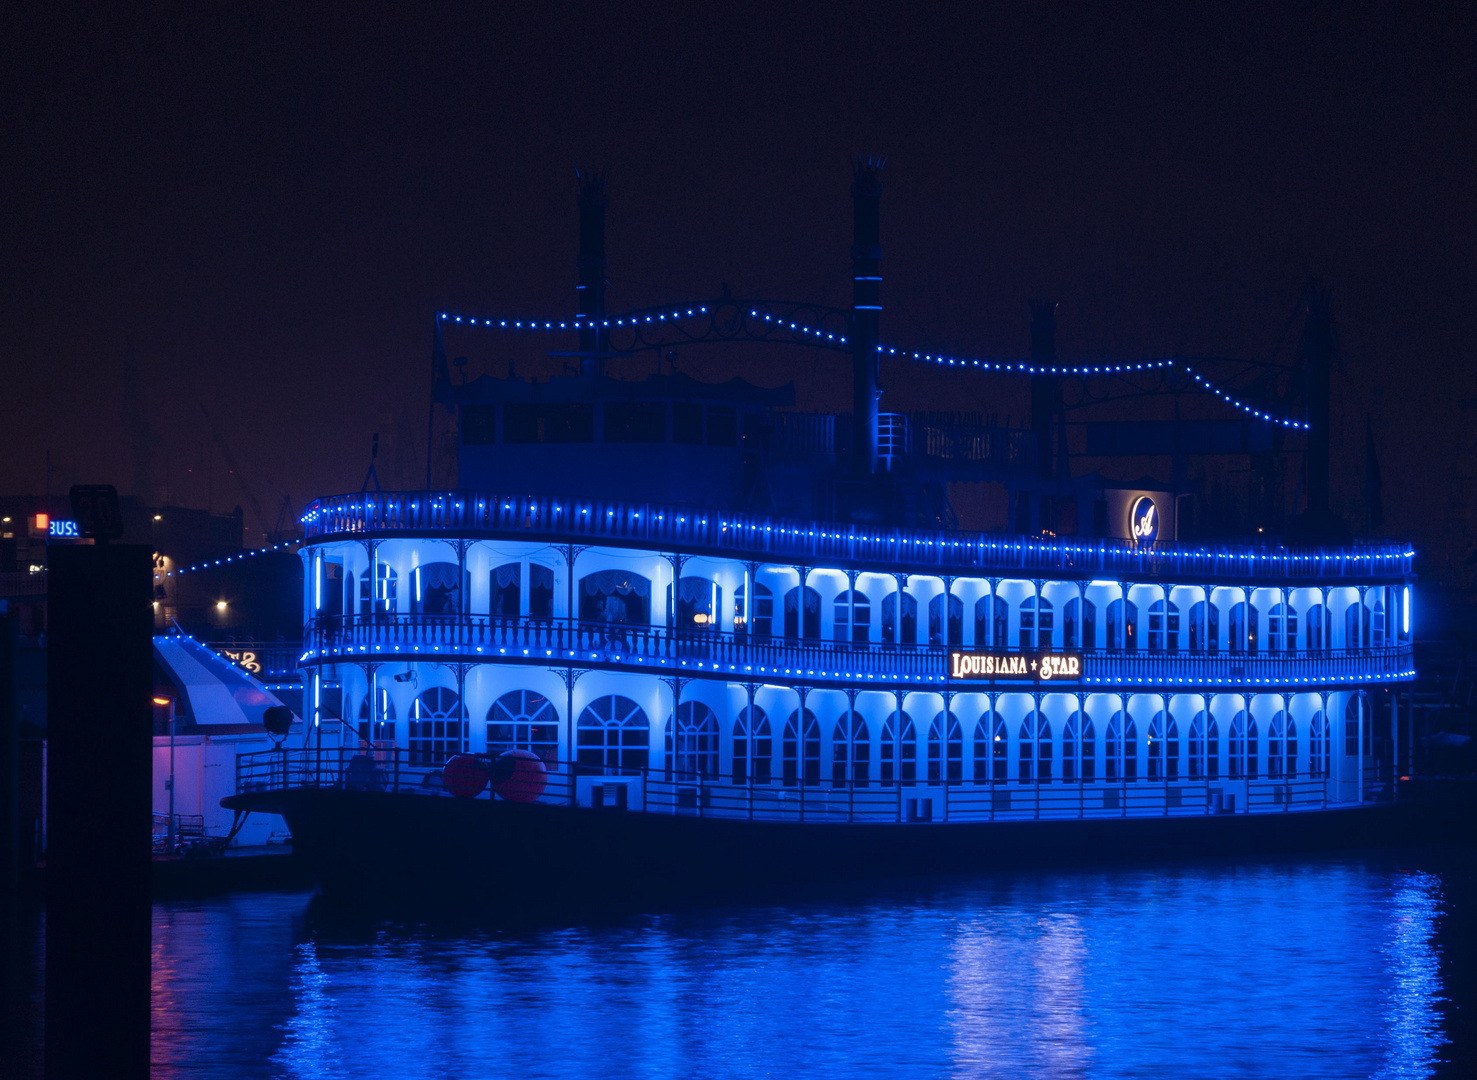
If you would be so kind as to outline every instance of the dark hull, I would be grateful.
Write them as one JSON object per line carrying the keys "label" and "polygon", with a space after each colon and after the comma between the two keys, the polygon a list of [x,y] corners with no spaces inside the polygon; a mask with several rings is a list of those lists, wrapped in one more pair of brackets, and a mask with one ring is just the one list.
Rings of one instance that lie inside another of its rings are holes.
{"label": "dark hull", "polygon": [[326,789],[300,789],[228,799],[227,804],[282,812],[292,831],[295,851],[315,873],[326,899],[348,902],[423,898],[436,904],[470,902],[483,911],[588,906],[606,908],[719,898],[783,883],[809,883],[987,871],[1034,866],[1078,866],[1120,862],[1161,862],[1460,841],[1450,805],[1416,802],[1277,814],[1026,820],[944,824],[771,822]]}

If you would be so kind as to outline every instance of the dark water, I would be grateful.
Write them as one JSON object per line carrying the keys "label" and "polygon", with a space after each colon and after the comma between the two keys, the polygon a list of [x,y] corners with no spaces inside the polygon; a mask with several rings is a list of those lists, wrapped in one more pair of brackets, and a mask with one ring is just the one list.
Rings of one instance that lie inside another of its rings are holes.
{"label": "dark water", "polygon": [[255,894],[155,905],[154,1077],[202,1078],[715,1077],[1410,1077],[1472,1074],[1467,1013],[1477,1003],[1472,994],[1473,857],[1419,855],[1016,875],[794,897],[744,907],[635,917],[606,924],[501,931],[348,924],[327,917],[306,894]]}

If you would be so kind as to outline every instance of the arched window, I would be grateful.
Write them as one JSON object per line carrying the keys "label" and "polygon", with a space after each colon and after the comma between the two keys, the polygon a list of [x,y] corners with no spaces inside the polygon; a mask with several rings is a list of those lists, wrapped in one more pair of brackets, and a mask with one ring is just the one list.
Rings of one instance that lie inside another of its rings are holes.
{"label": "arched window", "polygon": [[1261,609],[1254,602],[1248,604],[1247,635],[1247,644],[1246,651],[1251,652],[1266,651],[1270,646],[1270,641],[1263,640],[1261,632],[1263,624]]}
{"label": "arched window", "polygon": [[1382,647],[1385,643],[1386,622],[1383,596],[1385,589],[1373,589],[1373,601],[1369,608],[1369,632],[1367,637],[1370,647]]}
{"label": "arched window", "polygon": [[1135,721],[1130,717],[1126,717],[1124,727],[1123,755],[1124,777],[1128,780],[1136,780],[1138,776],[1137,734]]}
{"label": "arched window", "polygon": [[1309,726],[1309,776],[1315,778],[1327,777],[1329,770],[1329,742],[1326,721],[1321,710],[1314,714]]}
{"label": "arched window", "polygon": [[[1177,652],[1180,648],[1180,635],[1181,623],[1179,607],[1171,598],[1152,605],[1160,608],[1160,618],[1158,644],[1150,646],[1165,651]],[[1151,615],[1151,629],[1154,620]]]}
{"label": "arched window", "polygon": [[840,642],[850,641],[858,643],[867,643],[870,639],[870,601],[866,594],[858,590],[843,590],[837,597],[834,604],[834,639]]}
{"label": "arched window", "polygon": [[1298,754],[1297,725],[1290,713],[1286,720],[1285,745],[1285,774],[1290,779],[1296,779],[1298,774],[1297,762]]}
{"label": "arched window", "polygon": [[1244,602],[1238,601],[1230,605],[1227,618],[1229,651],[1237,652],[1246,651],[1247,646],[1246,629],[1246,606]]}
{"label": "arched window", "polygon": [[460,611],[461,582],[461,571],[455,563],[438,562],[416,567],[411,574],[413,612],[431,614],[448,614]]}
{"label": "arched window", "polygon": [[1205,734],[1205,712],[1199,711],[1192,719],[1188,733],[1188,777],[1192,780],[1207,778],[1208,774],[1205,758],[1206,747]]}
{"label": "arched window", "polygon": [[747,629],[755,638],[769,638],[772,634],[773,610],[773,595],[767,586],[756,581],[753,585],[753,596],[752,607],[746,606],[746,586],[740,585],[736,591],[734,609],[734,624],[736,631],[742,633]]}
{"label": "arched window", "polygon": [[990,635],[990,624],[992,597],[987,595],[978,599],[974,606],[974,633],[973,642],[975,647],[979,648],[988,646],[991,642]]}
{"label": "arched window", "polygon": [[1097,744],[1094,726],[1090,718],[1083,714],[1081,724],[1080,757],[1080,771],[1081,779],[1085,781],[1094,781],[1096,774],[1097,752]]}
{"label": "arched window", "polygon": [[358,712],[358,734],[361,742],[368,743],[377,748],[391,748],[395,745],[396,729],[395,721],[396,715],[394,704],[385,688],[379,688],[376,692],[377,698],[375,716],[371,720],[370,709],[370,698],[368,694],[362,699]]}
{"label": "arched window", "polygon": [[579,716],[576,737],[578,762],[581,766],[608,770],[646,768],[649,760],[650,726],[645,713],[634,701],[618,695],[607,695],[595,699]]}
{"label": "arched window", "polygon": [[1208,779],[1218,779],[1221,774],[1221,747],[1218,724],[1213,716],[1209,716],[1207,720],[1206,733],[1206,774]]}
{"label": "arched window", "polygon": [[559,719],[556,709],[546,696],[527,690],[521,690],[504,694],[495,701],[486,718],[486,745],[488,754],[497,754],[510,749],[530,750],[548,763],[557,763],[559,755]]}
{"label": "arched window", "polygon": [[[1094,649],[1096,645],[1095,623],[1096,611],[1093,602],[1085,598],[1073,598],[1064,606],[1063,648],[1073,648]],[[1080,614],[1081,622],[1080,629],[1078,623]]]}
{"label": "arched window", "polygon": [[975,725],[972,743],[973,765],[972,772],[974,783],[984,783],[990,781],[992,752],[991,747],[991,716],[987,712]]}
{"label": "arched window", "polygon": [[1138,612],[1137,605],[1130,601],[1119,599],[1111,602],[1108,606],[1108,648],[1134,650],[1138,645],[1137,634]]}
{"label": "arched window", "polygon": [[950,711],[946,720],[942,712],[936,715],[930,726],[928,738],[928,782],[937,782],[941,779],[955,783],[962,779],[962,732],[956,716]]}
{"label": "arched window", "polygon": [[1361,601],[1356,599],[1346,608],[1345,647],[1349,649],[1360,649],[1366,647],[1369,638],[1370,620],[1368,610]]}
{"label": "arched window", "polygon": [[815,717],[809,709],[805,709],[803,715],[798,711],[792,713],[784,728],[782,739],[782,784],[793,787],[802,776],[806,786],[818,784],[820,779],[820,729]]}
{"label": "arched window", "polygon": [[674,716],[668,720],[665,743],[668,779],[691,780],[717,776],[719,772],[718,726],[716,716],[708,706],[700,702],[690,701],[679,704]]}
{"label": "arched window", "polygon": [[1320,650],[1326,648],[1326,643],[1324,637],[1325,617],[1325,610],[1321,602],[1315,599],[1308,607],[1306,613],[1306,649],[1311,650]]}
{"label": "arched window", "polygon": [[683,631],[709,631],[721,629],[719,621],[722,599],[722,589],[716,583],[705,578],[694,576],[683,576],[678,582],[676,599],[674,605],[672,586],[667,587],[668,615],[668,626]]}
{"label": "arched window", "polygon": [[1238,711],[1232,719],[1228,735],[1228,769],[1227,774],[1230,779],[1240,779],[1246,776],[1246,712]]}
{"label": "arched window", "polygon": [[622,570],[601,570],[583,577],[579,593],[579,618],[585,621],[611,624],[649,625],[651,582],[643,576]]}
{"label": "arched window", "polygon": [[784,597],[784,612],[785,638],[794,639],[802,637],[809,640],[818,640],[821,636],[820,603],[819,593],[808,585],[804,590],[803,621],[801,609],[801,593],[798,587],[789,590]]}
{"label": "arched window", "polygon": [[[1017,779],[1021,781],[1030,781],[1036,778],[1037,752],[1037,727],[1039,720],[1039,714],[1033,710],[1024,719],[1018,727],[1017,750],[1018,763]],[[1049,746],[1048,748],[1048,769],[1049,767]]]}
{"label": "arched window", "polygon": [[1221,651],[1224,644],[1224,636],[1221,631],[1222,626],[1220,609],[1212,602],[1207,607],[1208,639],[1208,648],[1212,651]]}
{"label": "arched window", "polygon": [[1273,779],[1280,779],[1284,771],[1284,713],[1279,710],[1272,718],[1268,726],[1267,751],[1267,777]]}
{"label": "arched window", "polygon": [[1122,732],[1123,716],[1122,712],[1115,712],[1108,722],[1105,738],[1105,780],[1114,781],[1123,779],[1123,749]]}
{"label": "arched window", "polygon": [[517,618],[521,613],[521,564],[515,562],[500,566],[490,571],[490,614],[495,617]]}
{"label": "arched window", "polygon": [[870,745],[867,725],[860,715],[851,710],[842,715],[833,729],[832,748],[832,779],[834,787],[844,787],[849,778],[857,787],[867,787],[870,777]]}
{"label": "arched window", "polygon": [[879,786],[886,788],[893,786],[896,776],[896,729],[894,725],[895,712],[892,717],[885,721],[880,733],[878,746]]}
{"label": "arched window", "polygon": [[900,779],[903,784],[917,783],[917,763],[918,741],[915,725],[908,713],[904,712],[901,717],[900,762]]}
{"label": "arched window", "polygon": [[378,562],[376,566],[374,595],[371,601],[370,592],[370,576],[367,572],[361,579],[360,588],[360,613],[394,613],[397,609],[397,574],[394,568],[383,562]]}
{"label": "arched window", "polygon": [[413,700],[409,725],[409,758],[412,765],[440,766],[451,756],[465,751],[466,724],[462,716],[461,703],[458,694],[450,688],[438,686],[424,691]]}
{"label": "arched window", "polygon": [[[947,645],[956,646],[962,643],[963,608],[961,599],[952,595],[948,595],[948,606]],[[936,646],[946,644],[943,635],[942,614],[945,597],[942,593],[929,600],[929,644]]]}
{"label": "arched window", "polygon": [[1296,611],[1291,604],[1278,603],[1271,608],[1268,618],[1268,635],[1267,646],[1269,650],[1284,651],[1293,651],[1297,650],[1298,619]]}
{"label": "arched window", "polygon": [[751,757],[753,782],[757,784],[770,783],[773,751],[769,722],[763,711],[756,706],[751,719],[750,709],[745,708],[734,723],[732,737],[733,759],[733,778],[736,783],[745,783],[749,778]]}
{"label": "arched window", "polygon": [[1147,734],[1146,756],[1147,762],[1147,777],[1151,780],[1161,780],[1167,775],[1165,757],[1166,748],[1163,734],[1164,712],[1156,712],[1150,721]]}
{"label": "arched window", "polygon": [[896,644],[906,644],[911,645],[917,643],[917,602],[915,597],[906,592],[902,593],[902,612],[900,621],[898,615],[899,593],[895,591],[885,596],[882,601],[882,636],[884,641]]}
{"label": "arched window", "polygon": [[1051,648],[1054,613],[1052,603],[1045,598],[1032,596],[1023,600],[1020,606],[1020,633],[1019,640],[1022,648]]}
{"label": "arched window", "polygon": [[1062,733],[1061,776],[1064,781],[1072,781],[1080,779],[1079,758],[1080,713],[1074,712],[1067,720]]}
{"label": "arched window", "polygon": [[1167,779],[1173,781],[1179,779],[1180,773],[1180,744],[1179,729],[1176,721],[1172,715],[1168,719],[1166,732],[1165,759]]}
{"label": "arched window", "polygon": [[530,617],[544,619],[553,617],[554,572],[552,568],[536,563],[530,563],[528,568],[529,584],[528,613]]}
{"label": "arched window", "polygon": [[1148,611],[1148,631],[1146,643],[1147,648],[1152,651],[1164,651],[1166,647],[1166,602],[1162,600],[1156,600],[1150,604]]}
{"label": "arched window", "polygon": [[1200,651],[1206,649],[1207,645],[1205,629],[1206,605],[1204,601],[1197,601],[1191,605],[1188,617],[1188,650],[1193,651]]}
{"label": "arched window", "polygon": [[1246,727],[1246,775],[1248,779],[1255,779],[1260,775],[1259,768],[1258,725],[1254,718],[1248,717]]}
{"label": "arched window", "polygon": [[1003,718],[997,712],[994,716],[994,725],[992,737],[993,780],[1002,781],[1008,780],[1009,753],[1008,732]]}

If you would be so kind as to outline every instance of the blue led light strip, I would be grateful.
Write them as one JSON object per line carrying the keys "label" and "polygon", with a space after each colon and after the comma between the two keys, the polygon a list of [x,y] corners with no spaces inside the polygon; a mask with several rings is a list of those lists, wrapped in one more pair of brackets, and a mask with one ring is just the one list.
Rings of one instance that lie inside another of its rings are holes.
{"label": "blue led light strip", "polygon": [[596,320],[578,318],[560,321],[527,319],[501,319],[458,315],[444,312],[438,314],[438,320],[450,323],[500,329],[540,331],[561,331],[576,330],[598,326],[604,328],[653,324],[672,321],[681,321],[706,315],[709,311],[706,306],[677,307],[666,311]]}
{"label": "blue led light strip", "polygon": [[[1004,361],[933,354],[878,344],[879,354],[947,367],[1006,374],[1082,377],[1126,374],[1180,368],[1198,384],[1198,388],[1215,395],[1224,402],[1257,419],[1293,430],[1310,430],[1310,423],[1295,418],[1278,416],[1256,408],[1224,391],[1203,376],[1188,362],[1171,358],[1112,364],[1080,365],[1036,365],[1022,360]],[[525,319],[496,319],[439,313],[438,318],[445,322],[499,329],[559,332],[587,328],[597,324],[592,320],[577,319],[561,321]],[[674,308],[658,312],[602,319],[598,324],[602,328],[646,325],[681,321],[706,315],[709,309],[705,306]],[[750,308],[748,316],[813,339],[818,345],[839,348],[847,344],[847,337]]]}
{"label": "blue led light strip", "polygon": [[281,550],[286,551],[303,541],[295,540],[260,549],[245,551],[240,554],[219,559],[209,560],[187,567],[176,570],[167,571],[162,576],[167,577],[210,569],[245,560],[268,552]]}
{"label": "blue led light strip", "polygon": [[879,344],[878,353],[942,366],[1012,374],[1087,377],[1097,375],[1116,375],[1163,369],[1181,369],[1198,384],[1200,389],[1215,395],[1228,404],[1258,419],[1294,430],[1310,430],[1310,423],[1294,418],[1280,417],[1254,407],[1225,392],[1203,376],[1188,362],[1171,358],[1128,363],[1072,366],[1038,365],[1023,361],[995,361],[979,358],[962,358],[904,350]]}

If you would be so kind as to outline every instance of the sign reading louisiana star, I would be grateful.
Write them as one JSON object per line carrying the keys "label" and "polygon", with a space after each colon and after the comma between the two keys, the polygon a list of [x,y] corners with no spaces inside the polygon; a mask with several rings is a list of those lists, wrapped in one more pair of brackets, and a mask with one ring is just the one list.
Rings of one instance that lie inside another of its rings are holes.
{"label": "sign reading louisiana star", "polygon": [[1053,682],[1076,681],[1081,678],[1082,660],[1080,653],[1057,652],[951,651],[949,655],[948,678],[952,680],[985,681],[1012,681]]}

